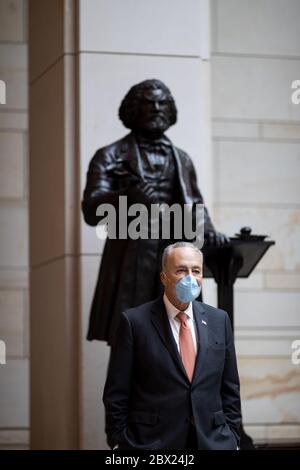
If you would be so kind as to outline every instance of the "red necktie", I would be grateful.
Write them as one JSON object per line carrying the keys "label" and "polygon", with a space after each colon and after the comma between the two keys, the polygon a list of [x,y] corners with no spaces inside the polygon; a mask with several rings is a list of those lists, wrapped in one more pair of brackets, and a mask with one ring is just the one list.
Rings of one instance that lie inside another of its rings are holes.
{"label": "red necktie", "polygon": [[196,359],[196,354],[192,334],[187,322],[187,314],[183,312],[179,312],[176,317],[178,318],[181,324],[180,326],[179,337],[180,354],[188,377],[191,383],[192,381]]}

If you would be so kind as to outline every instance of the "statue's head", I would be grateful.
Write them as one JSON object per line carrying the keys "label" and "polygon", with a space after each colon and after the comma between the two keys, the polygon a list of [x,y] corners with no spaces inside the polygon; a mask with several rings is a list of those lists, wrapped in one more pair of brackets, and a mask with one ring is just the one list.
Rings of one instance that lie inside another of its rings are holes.
{"label": "statue's head", "polygon": [[172,125],[176,123],[177,117],[177,111],[175,103],[170,91],[164,83],[156,79],[151,79],[142,82],[133,86],[123,99],[119,109],[119,118],[126,127],[149,138],[158,138]]}

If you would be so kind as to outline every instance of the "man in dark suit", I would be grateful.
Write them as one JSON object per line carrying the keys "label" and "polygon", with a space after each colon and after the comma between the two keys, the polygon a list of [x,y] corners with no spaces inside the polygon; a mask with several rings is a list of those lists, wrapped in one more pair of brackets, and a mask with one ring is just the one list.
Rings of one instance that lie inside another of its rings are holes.
{"label": "man in dark suit", "polygon": [[239,381],[233,337],[230,321],[226,312],[195,300],[200,292],[202,277],[202,254],[192,243],[178,242],[167,247],[164,252],[161,279],[165,293],[156,300],[128,310],[122,313],[119,329],[112,351],[103,397],[106,413],[106,430],[108,443],[111,448],[160,450],[237,449],[239,445],[239,429],[241,418]]}

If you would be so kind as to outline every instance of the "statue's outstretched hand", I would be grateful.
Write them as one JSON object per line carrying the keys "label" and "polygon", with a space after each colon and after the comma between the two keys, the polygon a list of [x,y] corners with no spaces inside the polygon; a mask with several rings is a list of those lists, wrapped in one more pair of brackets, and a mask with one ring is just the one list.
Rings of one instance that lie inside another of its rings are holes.
{"label": "statue's outstretched hand", "polygon": [[209,246],[222,246],[226,245],[229,241],[229,238],[224,234],[223,233],[210,230],[210,231],[205,232],[204,236],[205,240],[205,244],[207,244]]}

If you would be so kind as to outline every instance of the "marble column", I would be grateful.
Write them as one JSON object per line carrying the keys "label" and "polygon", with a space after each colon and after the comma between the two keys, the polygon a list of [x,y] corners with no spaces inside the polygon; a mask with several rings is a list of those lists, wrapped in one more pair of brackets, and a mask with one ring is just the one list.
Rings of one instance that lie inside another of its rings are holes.
{"label": "marble column", "polygon": [[79,231],[78,156],[76,152],[76,95],[75,80],[76,76],[74,40],[75,22],[74,2],[58,0],[45,1],[31,0],[29,4],[29,53],[30,163],[30,272],[31,294],[30,298],[31,354],[30,380],[31,392],[31,448],[36,449],[75,449],[79,447],[79,383],[78,374],[80,354],[78,340],[79,301],[78,284],[78,245]]}

